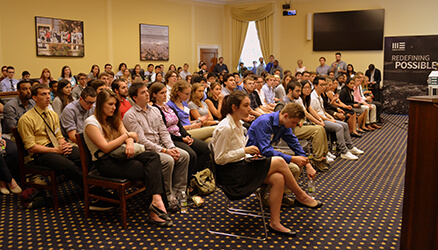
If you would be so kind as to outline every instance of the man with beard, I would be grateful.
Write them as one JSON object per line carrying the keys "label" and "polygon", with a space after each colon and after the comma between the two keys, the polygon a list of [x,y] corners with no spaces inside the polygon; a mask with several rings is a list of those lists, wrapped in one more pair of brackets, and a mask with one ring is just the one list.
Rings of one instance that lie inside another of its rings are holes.
{"label": "man with beard", "polygon": [[35,106],[35,102],[31,98],[31,84],[29,80],[23,80],[17,83],[18,96],[10,100],[5,104],[4,111],[4,119],[5,119],[4,123],[5,133],[10,133],[11,127],[16,127],[21,116],[29,110]]}
{"label": "man with beard", "polygon": [[128,89],[126,81],[123,79],[117,79],[115,80],[114,80],[111,87],[112,87],[112,89],[117,95],[120,101],[120,110],[122,120],[124,115],[132,106],[131,103],[127,100],[128,94]]}

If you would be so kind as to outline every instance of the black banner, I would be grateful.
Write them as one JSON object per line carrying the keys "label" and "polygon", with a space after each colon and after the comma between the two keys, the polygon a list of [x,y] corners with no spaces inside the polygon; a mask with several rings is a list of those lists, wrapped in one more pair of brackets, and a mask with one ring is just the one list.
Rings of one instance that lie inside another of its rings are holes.
{"label": "black banner", "polygon": [[384,99],[383,112],[387,113],[408,115],[408,103],[406,98],[410,96],[427,95],[427,79],[431,71],[438,70],[438,35],[433,36],[420,36],[388,37],[385,38],[384,63],[384,86],[383,95]]}

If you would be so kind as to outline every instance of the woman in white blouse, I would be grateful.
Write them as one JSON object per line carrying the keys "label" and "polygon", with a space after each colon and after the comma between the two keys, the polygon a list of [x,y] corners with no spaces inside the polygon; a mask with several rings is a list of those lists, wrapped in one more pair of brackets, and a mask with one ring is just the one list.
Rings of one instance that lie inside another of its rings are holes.
{"label": "woman in white blouse", "polygon": [[[226,116],[219,124],[213,135],[212,143],[215,163],[218,165],[216,170],[217,174],[217,181],[223,186],[222,188],[229,199],[233,200],[242,199],[250,195],[262,184],[267,184],[271,186],[269,200],[271,213],[269,227],[270,231],[287,236],[293,236],[297,233],[289,229],[282,225],[280,221],[280,212],[283,195],[284,184],[295,193],[298,204],[311,208],[318,208],[322,206],[321,202],[315,200],[306,194],[298,185],[283,158],[279,157],[272,157],[266,158],[259,156],[260,152],[256,146],[252,146],[246,147],[246,141],[242,124],[240,120],[248,117],[250,110],[250,101],[245,92],[239,91],[234,91],[226,98],[223,109]],[[248,159],[247,154],[255,155]]]}

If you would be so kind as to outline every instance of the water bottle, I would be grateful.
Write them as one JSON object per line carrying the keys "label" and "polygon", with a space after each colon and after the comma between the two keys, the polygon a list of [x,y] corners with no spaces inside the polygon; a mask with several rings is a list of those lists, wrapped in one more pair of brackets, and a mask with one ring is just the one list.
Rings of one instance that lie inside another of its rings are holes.
{"label": "water bottle", "polygon": [[180,201],[181,213],[186,213],[187,211],[187,196],[185,191],[182,191],[180,195]]}
{"label": "water bottle", "polygon": [[311,179],[308,182],[308,195],[313,198],[315,198],[316,194],[315,185],[315,181]]}
{"label": "water bottle", "polygon": [[2,140],[1,139],[0,137],[0,153],[3,157],[6,156],[6,151],[5,146]]}

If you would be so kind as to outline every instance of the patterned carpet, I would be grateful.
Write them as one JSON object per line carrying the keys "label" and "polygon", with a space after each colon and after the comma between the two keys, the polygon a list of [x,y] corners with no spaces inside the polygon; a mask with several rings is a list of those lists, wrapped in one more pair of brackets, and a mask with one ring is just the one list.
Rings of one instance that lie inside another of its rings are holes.
{"label": "patterned carpet", "polygon": [[[175,225],[171,229],[158,228],[147,223],[147,214],[144,201],[140,195],[130,201],[128,208],[128,229],[122,229],[118,210],[107,212],[92,212],[89,219],[84,219],[82,196],[79,190],[70,182],[64,183],[60,189],[60,211],[54,212],[50,207],[33,210],[21,209],[18,195],[0,195],[1,208],[0,217],[0,249],[251,249],[399,249],[401,226],[405,157],[407,134],[407,116],[383,115],[385,124],[383,129],[369,133],[359,139],[354,139],[355,145],[366,152],[357,162],[338,159],[332,164],[329,172],[318,173],[316,184],[317,198],[326,204],[320,209],[314,210],[302,208],[282,208],[282,223],[298,232],[296,238],[287,238],[270,233],[266,242],[212,235],[206,231],[208,207],[212,209],[212,224],[216,228],[258,236],[263,230],[259,219],[225,214],[223,210],[225,198],[221,190],[207,197],[205,207],[197,209],[189,209],[187,214],[173,214],[172,218]],[[253,196],[237,203],[239,207],[255,207],[257,203]]]}

